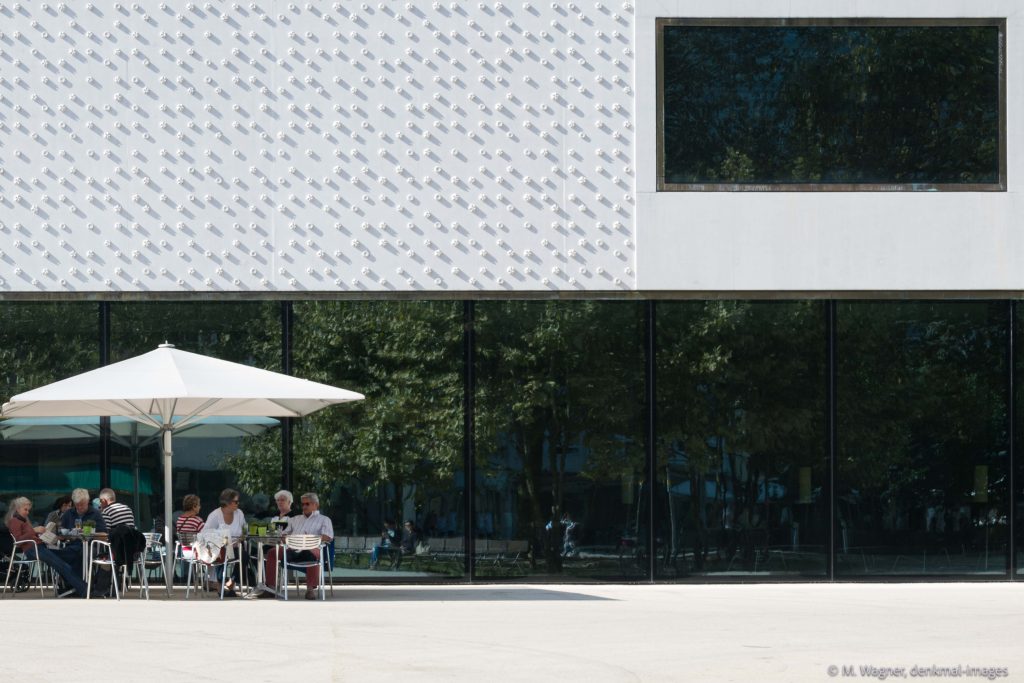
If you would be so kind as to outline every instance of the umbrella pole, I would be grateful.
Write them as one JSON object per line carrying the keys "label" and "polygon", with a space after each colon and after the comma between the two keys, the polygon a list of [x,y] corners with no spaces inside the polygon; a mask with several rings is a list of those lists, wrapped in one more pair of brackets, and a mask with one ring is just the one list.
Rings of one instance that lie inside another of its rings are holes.
{"label": "umbrella pole", "polygon": [[165,428],[163,432],[163,440],[164,498],[164,532],[165,566],[164,570],[166,585],[169,594],[173,587],[173,574],[174,556],[172,510],[173,483],[172,478],[172,431]]}

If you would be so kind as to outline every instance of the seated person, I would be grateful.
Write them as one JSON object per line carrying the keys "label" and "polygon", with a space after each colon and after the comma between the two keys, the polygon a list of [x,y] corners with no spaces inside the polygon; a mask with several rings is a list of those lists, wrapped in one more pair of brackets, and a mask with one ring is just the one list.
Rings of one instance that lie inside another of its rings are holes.
{"label": "seated person", "polygon": [[[220,506],[208,515],[204,528],[209,529],[221,529],[226,527],[231,541],[235,542],[243,536],[245,521],[244,513],[239,509],[240,495],[237,490],[227,488],[222,491],[219,497]],[[223,577],[224,568],[223,565],[217,567],[217,576],[218,582],[211,581],[208,587],[209,590],[220,590],[220,581]],[[229,577],[225,585],[226,589],[225,596],[237,597],[233,589],[234,583],[233,577]],[[221,561],[227,553],[222,549]]]}
{"label": "seated person", "polygon": [[79,566],[81,562],[80,553],[70,549],[49,549],[41,540],[39,535],[46,527],[33,527],[29,520],[29,515],[33,504],[27,497],[18,497],[11,502],[5,520],[6,526],[16,541],[35,541],[36,545],[24,543],[17,547],[29,558],[37,558],[55,570],[68,589],[59,596],[66,597],[72,594],[76,597],[86,597],[87,585],[72,566]]}
{"label": "seated person", "polygon": [[183,512],[177,519],[175,523],[175,530],[179,535],[184,533],[189,534],[195,534],[202,530],[205,524],[204,520],[199,514],[201,507],[201,502],[198,496],[194,494],[189,494],[184,497],[183,502]]}
{"label": "seated person", "polygon": [[380,556],[384,553],[397,552],[399,548],[401,538],[400,533],[397,529],[393,520],[387,519],[385,522],[385,526],[381,533],[381,543],[375,546],[371,552],[370,563],[370,569],[375,568],[379,562]]}
{"label": "seated person", "polygon": [[402,534],[400,544],[400,554],[397,560],[396,566],[400,566],[402,557],[415,555],[417,546],[420,538],[419,533],[415,526],[413,520],[406,520],[403,526]]}
{"label": "seated person", "polygon": [[[322,543],[331,543],[334,538],[333,525],[329,517],[319,513],[319,499],[316,493],[305,493],[300,497],[303,514],[291,517],[284,535],[320,535]],[[276,581],[280,547],[274,547],[267,556],[266,579],[268,585],[258,586],[257,598],[276,598],[276,590],[269,587],[278,585]],[[311,600],[315,599],[320,580],[320,569],[318,565],[307,569],[307,587],[305,598]],[[299,551],[287,550],[287,560],[302,562],[320,560],[320,549]]]}
{"label": "seated person", "polygon": [[51,529],[56,529],[60,528],[59,524],[61,518],[65,512],[71,508],[72,504],[72,500],[70,495],[65,495],[57,498],[52,506],[51,511],[48,515],[44,524],[48,527],[51,523],[55,525]]}
{"label": "seated person", "polygon": [[280,490],[274,496],[276,508],[272,513],[271,522],[282,530],[287,527],[288,520],[299,513],[292,509],[293,500],[293,496],[291,492],[286,490]]}
{"label": "seated person", "polygon": [[88,490],[81,488],[76,488],[71,492],[72,507],[61,516],[59,527],[65,529],[74,529],[78,526],[76,523],[92,522],[96,532],[104,532],[108,529],[99,510],[92,506]]}
{"label": "seated person", "polygon": [[[99,493],[100,513],[109,537],[109,541],[114,562],[119,565],[127,564],[132,572],[134,566],[132,561],[136,554],[145,550],[146,540],[136,529],[134,512],[127,505],[116,502],[116,494],[111,488],[104,488]],[[100,579],[98,583],[101,595],[108,589],[109,566],[101,566]]]}
{"label": "seated person", "polygon": [[116,502],[116,494],[111,488],[104,488],[99,492],[100,512],[105,526],[108,532],[113,532],[116,527],[123,526],[127,526],[134,529],[136,527],[134,514],[130,508],[124,504]]}

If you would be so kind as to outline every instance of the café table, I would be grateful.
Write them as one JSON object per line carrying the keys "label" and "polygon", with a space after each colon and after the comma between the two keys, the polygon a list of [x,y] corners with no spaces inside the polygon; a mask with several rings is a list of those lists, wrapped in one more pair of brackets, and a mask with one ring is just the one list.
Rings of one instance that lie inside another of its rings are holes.
{"label": "caf\u00e9 table", "polygon": [[82,533],[74,530],[69,533],[63,533],[58,535],[58,540],[66,544],[72,542],[81,542],[82,546],[82,561],[81,572],[83,580],[88,580],[88,576],[90,563],[90,548],[92,540],[107,540],[108,536],[106,532],[94,532],[90,534]]}
{"label": "caf\u00e9 table", "polygon": [[257,585],[265,585],[265,551],[268,546],[275,547],[281,547],[284,542],[284,535],[277,532],[269,532],[265,533],[250,534],[246,537],[246,541],[256,545],[257,550],[256,554],[258,558],[257,563]]}

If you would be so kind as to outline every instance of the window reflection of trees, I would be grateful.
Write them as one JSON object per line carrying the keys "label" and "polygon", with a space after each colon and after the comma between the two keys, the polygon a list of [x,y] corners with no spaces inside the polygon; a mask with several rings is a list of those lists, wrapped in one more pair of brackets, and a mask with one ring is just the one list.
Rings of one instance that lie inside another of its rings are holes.
{"label": "window reflection of trees", "polygon": [[1001,45],[997,26],[696,26],[666,25],[663,30],[664,177],[666,183],[818,183],[989,184],[999,182]]}
{"label": "window reflection of trees", "polygon": [[820,302],[772,303],[730,302],[698,302],[658,304],[658,441],[656,464],[659,490],[660,575],[677,578],[692,573],[776,573],[820,575],[824,572],[827,519],[825,469],[825,342],[823,306]]}
{"label": "window reflection of trees", "polygon": [[838,432],[837,573],[958,574],[1005,572],[1008,520],[1007,353],[1008,307],[1001,303],[844,303],[839,305]]}
{"label": "window reflection of trees", "polygon": [[[644,575],[646,567],[620,561],[623,542],[634,544],[646,534],[646,525],[640,527],[641,490],[644,469],[642,306],[628,302],[575,301],[571,302],[482,302],[477,305],[477,351],[478,365],[476,417],[478,487],[479,537],[524,541],[531,548],[528,573],[591,578]],[[565,526],[560,523],[565,514],[571,516],[573,547],[567,552]],[[486,572],[486,553],[479,553]]]}

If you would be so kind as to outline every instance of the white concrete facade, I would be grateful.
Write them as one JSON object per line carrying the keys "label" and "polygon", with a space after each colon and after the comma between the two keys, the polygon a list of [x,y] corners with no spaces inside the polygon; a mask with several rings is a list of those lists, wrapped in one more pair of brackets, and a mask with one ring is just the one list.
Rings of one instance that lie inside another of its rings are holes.
{"label": "white concrete facade", "polygon": [[[18,3],[0,2],[0,293],[237,292],[286,294],[307,292],[550,293],[1024,290],[1021,177],[1021,109],[1024,42],[1012,39],[1024,24],[1020,3],[1009,0],[883,2],[879,0],[679,0],[515,2],[164,2]],[[963,17],[1006,18],[1008,192],[960,192],[656,192],[656,19],[660,17]]]}
{"label": "white concrete facade", "polygon": [[396,291],[627,290],[635,288],[632,153],[632,9],[619,3],[386,2],[95,2],[85,3],[0,3],[0,292],[232,291]]}
{"label": "white concrete facade", "polygon": [[1024,161],[1018,153],[1024,143],[1024,122],[1020,117],[1024,95],[1024,43],[1016,38],[1024,27],[1024,4],[1010,0],[955,1],[813,0],[732,0],[728,2],[659,1],[637,2],[636,45],[653,46],[657,17],[697,17],[1006,18],[1007,192],[656,192],[656,63],[653,47],[636,51],[637,111],[645,114],[637,122],[637,283],[641,290],[750,291],[807,291],[1024,290],[1024,194],[1019,183],[1024,171]]}

